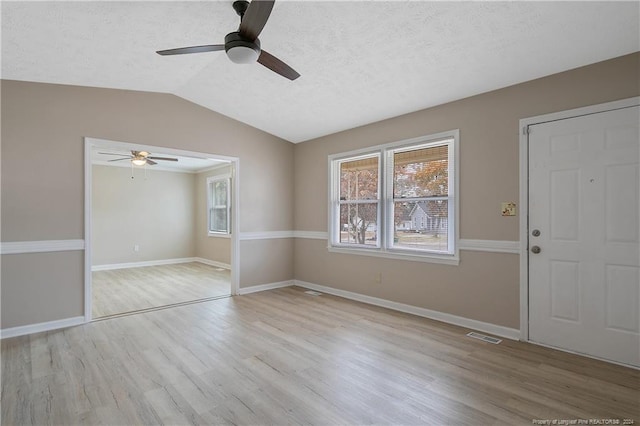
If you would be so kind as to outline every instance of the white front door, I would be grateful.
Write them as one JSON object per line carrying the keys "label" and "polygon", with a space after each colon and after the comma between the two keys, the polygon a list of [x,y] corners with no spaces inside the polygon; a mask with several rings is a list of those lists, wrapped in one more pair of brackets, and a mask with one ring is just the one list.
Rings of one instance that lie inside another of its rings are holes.
{"label": "white front door", "polygon": [[640,107],[636,106],[529,126],[529,337],[531,341],[630,365],[640,366],[640,214],[639,137]]}

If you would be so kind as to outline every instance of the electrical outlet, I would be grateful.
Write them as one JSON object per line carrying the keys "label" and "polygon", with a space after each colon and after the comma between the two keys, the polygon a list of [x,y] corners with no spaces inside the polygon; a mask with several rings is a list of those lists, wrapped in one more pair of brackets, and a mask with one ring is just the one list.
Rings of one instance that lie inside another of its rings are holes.
{"label": "electrical outlet", "polygon": [[135,244],[133,248],[134,252],[139,252],[140,247],[139,246],[138,244]]}

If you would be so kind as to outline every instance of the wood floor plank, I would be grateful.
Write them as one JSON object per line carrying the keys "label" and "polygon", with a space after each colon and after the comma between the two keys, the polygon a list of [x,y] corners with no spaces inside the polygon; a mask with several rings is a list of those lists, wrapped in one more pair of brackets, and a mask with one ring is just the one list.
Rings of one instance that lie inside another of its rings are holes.
{"label": "wood floor plank", "polygon": [[113,315],[214,297],[230,295],[230,270],[216,267],[198,262],[186,263],[130,268],[92,272],[92,319],[100,318]]}
{"label": "wood floor plank", "polygon": [[497,346],[466,337],[467,329],[326,295],[311,296],[294,287],[210,301],[100,321],[77,327],[2,340],[2,367],[1,420],[3,425],[50,424],[63,425],[220,424],[240,425],[287,424],[521,425],[530,425],[534,419],[565,420],[611,419],[640,421],[640,371],[507,339]]}

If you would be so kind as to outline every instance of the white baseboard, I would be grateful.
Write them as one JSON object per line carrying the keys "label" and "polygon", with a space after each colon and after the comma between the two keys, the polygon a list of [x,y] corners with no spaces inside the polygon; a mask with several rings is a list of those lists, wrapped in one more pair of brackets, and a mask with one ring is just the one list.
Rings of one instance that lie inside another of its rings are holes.
{"label": "white baseboard", "polygon": [[483,332],[514,340],[520,340],[520,330],[479,321],[446,313],[387,300],[329,287],[298,280],[294,280],[296,286],[310,289],[365,303],[419,316]]}
{"label": "white baseboard", "polygon": [[70,318],[40,323],[28,325],[9,328],[0,330],[0,338],[2,339],[26,335],[41,332],[48,331],[80,325],[85,323],[85,316],[79,316]]}
{"label": "white baseboard", "polygon": [[191,257],[189,258],[179,258],[147,261],[124,263],[117,264],[95,265],[91,268],[92,272],[97,271],[101,271],[121,269],[141,267],[166,265],[175,264],[197,262],[230,270],[232,265],[199,257]]}
{"label": "white baseboard", "polygon": [[203,258],[197,257],[193,259],[195,260],[194,261],[205,264],[211,266],[217,267],[229,270],[231,269],[231,265],[229,264],[211,260]]}
{"label": "white baseboard", "polygon": [[92,266],[91,271],[101,271],[121,269],[141,267],[154,266],[185,263],[195,262],[198,261],[198,258],[190,257],[192,258],[181,258],[167,259],[148,261],[134,262],[114,264],[96,265]]}
{"label": "white baseboard", "polygon": [[277,282],[240,288],[238,292],[239,295],[244,295],[252,293],[258,292],[275,289],[279,288],[288,287],[295,285],[295,280],[289,280],[287,281]]}

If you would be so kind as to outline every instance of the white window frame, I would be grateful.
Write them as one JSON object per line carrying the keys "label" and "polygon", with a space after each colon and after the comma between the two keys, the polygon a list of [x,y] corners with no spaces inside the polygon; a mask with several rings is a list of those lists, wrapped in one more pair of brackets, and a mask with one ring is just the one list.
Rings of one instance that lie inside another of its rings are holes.
{"label": "white window frame", "polygon": [[[209,177],[206,179],[207,197],[207,230],[209,236],[216,236],[229,237],[231,233],[231,174],[225,174],[223,175],[218,175]],[[214,183],[219,181],[226,181],[227,195],[226,211],[227,217],[227,227],[226,231],[222,231],[212,230],[211,217],[211,210],[217,207],[213,205],[213,192],[212,187]]]}
{"label": "white window frame", "polygon": [[[351,254],[453,265],[459,265],[459,129],[375,146],[343,153],[328,155],[328,192],[329,196],[328,205],[328,251],[336,253]],[[393,246],[394,231],[392,215],[393,207],[393,153],[415,149],[441,146],[448,145],[448,195],[444,198],[454,207],[449,209],[448,222],[448,252],[441,252]],[[377,246],[340,243],[339,233],[340,179],[340,165],[344,162],[367,158],[379,154],[379,168],[378,179],[379,203],[377,229]]]}

